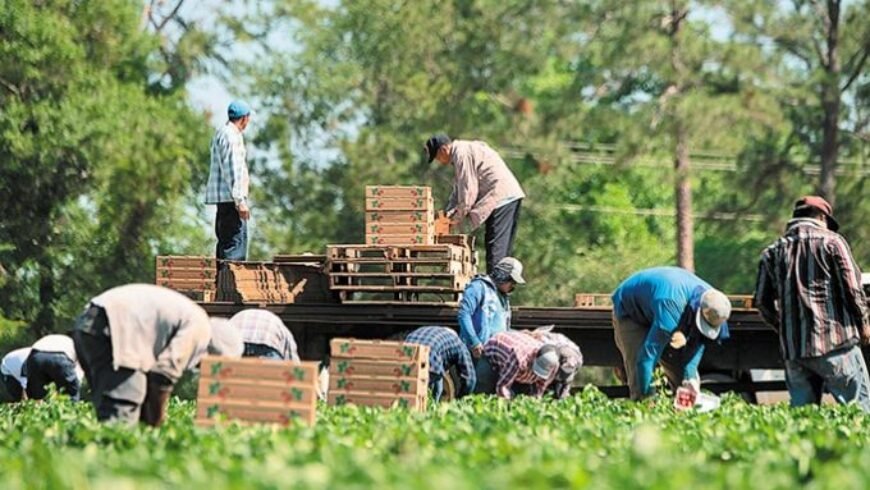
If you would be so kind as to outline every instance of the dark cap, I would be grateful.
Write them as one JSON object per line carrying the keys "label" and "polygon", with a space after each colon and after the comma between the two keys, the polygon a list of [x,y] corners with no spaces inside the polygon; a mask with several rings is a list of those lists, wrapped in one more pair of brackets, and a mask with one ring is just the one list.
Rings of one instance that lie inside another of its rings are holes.
{"label": "dark cap", "polygon": [[823,198],[819,196],[804,196],[795,203],[794,211],[804,210],[810,207],[822,212],[825,216],[828,228],[829,229],[836,232],[839,228],[839,224],[832,215],[833,213],[832,206]]}
{"label": "dark cap", "polygon": [[427,152],[428,160],[430,163],[434,160],[437,153],[440,147],[451,142],[451,139],[445,134],[436,134],[431,137],[426,141],[425,145],[425,151]]}

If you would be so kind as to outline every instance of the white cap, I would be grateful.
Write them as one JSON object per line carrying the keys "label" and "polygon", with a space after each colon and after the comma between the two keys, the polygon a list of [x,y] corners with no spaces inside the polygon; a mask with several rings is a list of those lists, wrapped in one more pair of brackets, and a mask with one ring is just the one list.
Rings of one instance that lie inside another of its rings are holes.
{"label": "white cap", "polygon": [[720,291],[711,288],[702,295],[700,304],[697,312],[696,323],[698,328],[703,335],[714,340],[718,338],[722,325],[724,325],[730,316],[732,306],[730,301],[725,294]]}
{"label": "white cap", "polygon": [[536,376],[543,379],[549,378],[559,366],[559,357],[556,348],[552,345],[546,344],[540,348],[533,364],[533,371]]}

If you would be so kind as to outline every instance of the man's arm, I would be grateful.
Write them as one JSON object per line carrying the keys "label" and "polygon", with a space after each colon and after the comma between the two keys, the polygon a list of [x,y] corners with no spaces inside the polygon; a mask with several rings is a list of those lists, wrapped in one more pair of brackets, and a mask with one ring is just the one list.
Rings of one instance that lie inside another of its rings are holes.
{"label": "man's arm", "polygon": [[637,377],[639,390],[642,396],[648,396],[652,394],[652,381],[654,369],[664,350],[670,341],[671,333],[661,328],[651,327],[638,353],[636,364]]}
{"label": "man's arm", "polygon": [[508,356],[508,358],[498,370],[498,377],[496,387],[496,394],[501,397],[507,399],[512,399],[512,393],[511,389],[516,379],[519,372],[519,365],[515,356]]}
{"label": "man's arm", "polygon": [[698,368],[704,352],[705,346],[701,344],[694,355],[687,364],[684,369],[683,380],[700,379]]}
{"label": "man's arm", "polygon": [[243,139],[239,135],[231,141],[229,154],[234,177],[232,188],[232,196],[237,208],[241,208],[243,205],[247,206],[247,196],[243,187],[243,180],[241,176],[247,174],[246,153]]}
{"label": "man's arm", "polygon": [[864,326],[868,326],[867,300],[861,287],[861,272],[852,255],[850,248],[844,239],[838,237],[828,242],[827,248],[833,259],[835,269],[835,280],[840,283],[844,302],[847,308]]}
{"label": "man's arm", "polygon": [[779,321],[776,304],[777,294],[777,288],[769,267],[769,258],[767,254],[763,254],[758,267],[758,274],[753,302],[765,322],[778,332],[779,328]]}
{"label": "man's arm", "polygon": [[465,289],[458,310],[457,318],[460,329],[460,337],[469,349],[474,349],[478,347],[482,347],[482,342],[474,328],[473,321],[473,314],[479,308],[483,298],[483,291],[481,281],[472,281]]}
{"label": "man's arm", "polygon": [[461,222],[467,215],[472,208],[477,199],[478,193],[478,182],[473,160],[469,152],[463,150],[457,149],[455,154],[454,161],[456,200],[455,212],[453,216],[454,221]]}
{"label": "man's arm", "polygon": [[456,348],[459,352],[457,365],[462,381],[462,386],[459,392],[459,396],[463,396],[472,393],[476,385],[476,373],[474,364],[468,348],[463,345],[457,345]]}
{"label": "man's arm", "polygon": [[158,355],[155,364],[148,373],[161,375],[173,383],[179,379],[185,369],[197,362],[196,356],[205,353],[210,337],[210,329],[207,316],[203,322],[199,319],[189,320],[181,325],[166,347]]}

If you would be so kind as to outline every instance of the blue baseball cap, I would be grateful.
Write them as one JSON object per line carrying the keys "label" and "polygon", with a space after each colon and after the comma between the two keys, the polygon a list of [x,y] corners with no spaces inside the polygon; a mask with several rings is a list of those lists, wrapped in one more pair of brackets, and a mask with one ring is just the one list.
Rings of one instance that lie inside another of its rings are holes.
{"label": "blue baseball cap", "polygon": [[230,103],[227,110],[228,116],[231,120],[237,119],[248,115],[251,113],[251,109],[249,105],[244,102],[239,100],[235,100]]}

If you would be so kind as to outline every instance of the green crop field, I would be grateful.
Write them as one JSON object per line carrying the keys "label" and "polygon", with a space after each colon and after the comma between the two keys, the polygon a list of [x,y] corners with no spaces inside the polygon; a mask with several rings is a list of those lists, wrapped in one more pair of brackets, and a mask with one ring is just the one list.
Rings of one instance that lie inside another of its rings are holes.
{"label": "green crop field", "polygon": [[285,428],[229,426],[212,430],[193,426],[194,402],[173,401],[168,423],[158,429],[98,425],[89,406],[56,399],[46,403],[25,403],[0,407],[0,473],[3,489],[32,488],[118,489],[139,488],[245,488],[376,488],[500,489],[523,488],[650,488],[673,489],[720,488],[870,488],[870,419],[853,407],[828,407],[794,410],[782,405],[765,407],[749,405],[727,396],[720,410],[708,414],[674,412],[667,398],[656,404],[609,400],[592,388],[565,402],[520,399],[509,403],[492,398],[476,397],[435,407],[425,414],[391,410],[322,407],[316,427]]}

